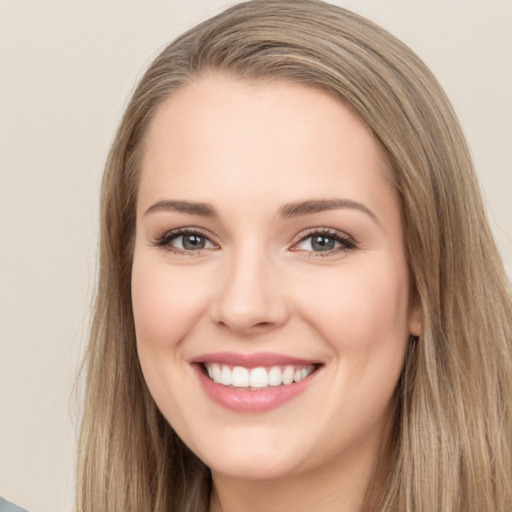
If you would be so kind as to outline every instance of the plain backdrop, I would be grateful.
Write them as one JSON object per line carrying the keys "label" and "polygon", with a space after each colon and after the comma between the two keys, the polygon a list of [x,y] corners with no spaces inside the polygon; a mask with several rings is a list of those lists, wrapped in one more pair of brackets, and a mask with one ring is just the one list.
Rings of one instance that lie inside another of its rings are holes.
{"label": "plain backdrop", "polygon": [[[232,3],[214,0],[84,0],[0,0],[0,493],[34,512],[71,511],[73,502],[75,446],[79,406],[72,397],[75,374],[86,337],[96,262],[99,183],[106,154],[127,99],[142,71],[162,47],[181,32]],[[473,152],[495,234],[510,277],[512,274],[512,0],[337,0],[338,4],[367,16],[409,44],[433,70],[455,105]]]}

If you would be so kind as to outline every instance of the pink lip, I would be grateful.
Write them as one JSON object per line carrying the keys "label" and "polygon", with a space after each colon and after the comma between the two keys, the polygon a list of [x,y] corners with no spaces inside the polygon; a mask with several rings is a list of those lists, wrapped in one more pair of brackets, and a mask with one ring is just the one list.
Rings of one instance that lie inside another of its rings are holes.
{"label": "pink lip", "polygon": [[318,364],[319,361],[302,359],[278,354],[268,353],[244,354],[240,354],[228,352],[219,352],[201,355],[190,360],[189,363],[214,363],[223,364],[231,366],[241,366],[249,368],[293,365],[303,365]]}
{"label": "pink lip", "polygon": [[196,374],[203,389],[209,398],[217,404],[229,410],[241,413],[260,413],[272,410],[279,407],[307,390],[314,381],[319,371],[315,371],[306,378],[296,383],[258,390],[251,391],[224,386],[209,379],[204,373],[202,363],[208,362],[236,366],[243,366],[248,368],[284,365],[304,365],[315,364],[315,361],[301,359],[280,355],[264,353],[249,355],[243,355],[231,353],[216,353],[201,356],[189,361]]}

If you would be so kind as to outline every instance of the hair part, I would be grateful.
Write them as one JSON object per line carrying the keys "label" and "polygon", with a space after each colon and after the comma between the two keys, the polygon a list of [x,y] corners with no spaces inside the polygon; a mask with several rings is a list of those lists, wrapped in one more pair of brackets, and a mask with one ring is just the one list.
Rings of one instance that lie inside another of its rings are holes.
{"label": "hair part", "polygon": [[100,259],[97,292],[89,346],[85,357],[86,393],[79,452],[77,507],[80,512],[105,512],[113,510],[148,512],[207,510],[211,483],[208,468],[182,443],[157,408],[146,387],[138,361],[131,303],[130,281],[139,171],[148,127],[159,106],[181,88],[209,73],[226,73],[240,80],[287,81],[324,90],[351,108],[372,131],[382,149],[401,202],[406,252],[417,297],[423,312],[423,334],[409,345],[396,395],[396,416],[390,443],[368,494],[364,511],[445,512],[507,512],[512,509],[512,356],[512,308],[508,282],[487,222],[472,161],[456,115],[433,74],[409,48],[372,22],[341,8],[314,0],[257,0],[236,5],[182,35],[161,52],[145,73],[128,104],[107,161],[102,185]]}

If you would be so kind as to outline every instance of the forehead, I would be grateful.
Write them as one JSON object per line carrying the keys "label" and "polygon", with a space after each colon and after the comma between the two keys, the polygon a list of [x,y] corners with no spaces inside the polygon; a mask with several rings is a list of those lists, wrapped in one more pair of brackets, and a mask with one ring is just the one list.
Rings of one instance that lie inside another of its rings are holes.
{"label": "forehead", "polygon": [[178,91],[159,108],[149,128],[143,157],[139,196],[159,196],[170,193],[178,197],[195,194],[194,199],[212,201],[212,194],[228,189],[245,194],[248,200],[254,194],[267,197],[279,196],[279,200],[292,201],[305,194],[320,196],[339,195],[359,195],[365,189],[390,186],[384,175],[385,161],[371,131],[347,106],[324,91],[292,83],[275,81],[242,81],[218,74],[201,78]]}

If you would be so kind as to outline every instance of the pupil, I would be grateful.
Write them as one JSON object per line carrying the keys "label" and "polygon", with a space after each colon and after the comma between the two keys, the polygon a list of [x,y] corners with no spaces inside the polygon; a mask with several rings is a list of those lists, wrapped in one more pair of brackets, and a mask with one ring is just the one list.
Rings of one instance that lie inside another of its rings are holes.
{"label": "pupil", "polygon": [[335,243],[334,239],[331,238],[326,236],[317,236],[312,239],[312,245],[313,249],[319,251],[323,251],[330,250],[334,248]]}
{"label": "pupil", "polygon": [[205,246],[205,241],[204,237],[191,234],[193,235],[188,235],[183,237],[183,247],[186,249],[190,250],[194,250],[203,249]]}

